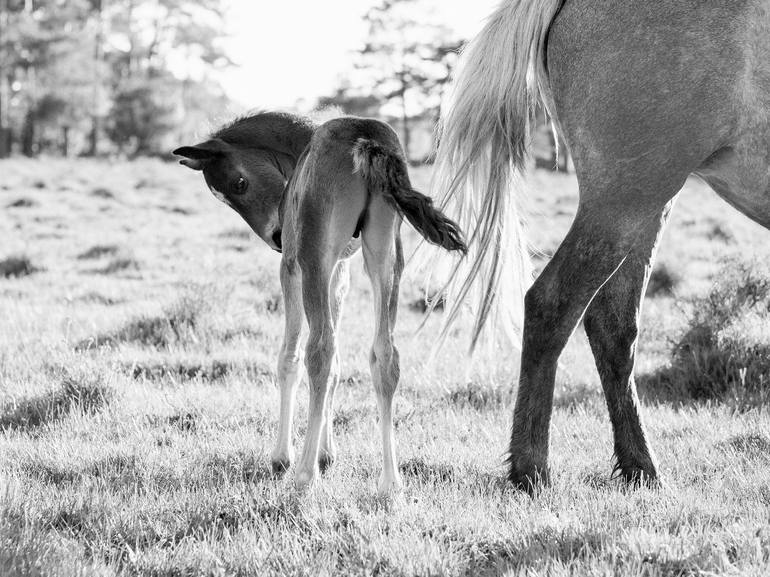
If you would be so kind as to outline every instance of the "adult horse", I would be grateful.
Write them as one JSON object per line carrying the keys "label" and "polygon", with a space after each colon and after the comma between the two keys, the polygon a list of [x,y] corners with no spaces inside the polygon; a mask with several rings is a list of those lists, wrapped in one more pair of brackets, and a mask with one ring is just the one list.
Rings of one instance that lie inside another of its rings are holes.
{"label": "adult horse", "polygon": [[[497,306],[505,311],[505,300],[523,296],[522,364],[510,443],[509,480],[526,488],[548,479],[549,428],[557,363],[561,352],[582,315],[613,424],[616,468],[628,482],[653,481],[658,477],[656,461],[645,435],[633,375],[641,305],[657,244],[677,194],[690,174],[700,175],[725,201],[765,227],[770,227],[770,0],[504,0],[462,57],[452,97],[446,109],[437,160],[437,188],[445,193],[444,204],[458,203],[459,224],[469,234],[471,255],[454,273],[456,303],[477,294],[479,309],[473,339]],[[580,202],[572,228],[551,260],[529,290],[527,246],[519,223],[521,194],[510,178],[523,169],[535,106],[543,105],[568,143],[579,182]],[[517,282],[506,287],[506,274]]]}

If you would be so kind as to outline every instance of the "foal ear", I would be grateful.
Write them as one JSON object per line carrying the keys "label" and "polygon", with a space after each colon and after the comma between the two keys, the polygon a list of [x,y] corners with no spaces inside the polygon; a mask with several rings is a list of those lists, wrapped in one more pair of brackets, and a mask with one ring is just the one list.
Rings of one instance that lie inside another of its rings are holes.
{"label": "foal ear", "polygon": [[203,170],[206,164],[212,160],[223,155],[225,151],[224,149],[225,143],[218,139],[213,139],[191,146],[185,146],[175,149],[172,154],[184,157],[179,163],[194,170]]}

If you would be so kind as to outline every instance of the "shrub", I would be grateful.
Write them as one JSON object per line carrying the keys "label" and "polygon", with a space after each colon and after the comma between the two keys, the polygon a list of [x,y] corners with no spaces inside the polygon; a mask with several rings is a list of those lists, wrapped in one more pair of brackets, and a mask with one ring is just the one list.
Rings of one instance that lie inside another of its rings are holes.
{"label": "shrub", "polygon": [[661,263],[654,268],[650,276],[646,292],[646,297],[652,297],[672,295],[674,290],[681,281],[681,277],[667,266]]}
{"label": "shrub", "polygon": [[77,256],[77,260],[87,260],[98,259],[107,256],[114,256],[120,252],[120,248],[116,245],[95,245]]}
{"label": "shrub", "polygon": [[125,271],[132,270],[136,271],[140,269],[139,263],[134,259],[126,257],[120,257],[111,260],[102,268],[95,269],[91,271],[100,274],[109,275]]}
{"label": "shrub", "polygon": [[770,380],[770,269],[763,265],[733,262],[724,267],[718,276],[718,280],[706,297],[694,301],[688,328],[674,348],[670,365],[652,377],[652,385],[676,396],[699,400],[731,398],[740,404],[762,402],[770,389],[767,385]]}
{"label": "shrub", "polygon": [[21,256],[12,256],[2,260],[0,260],[0,278],[15,278],[27,276],[39,271],[37,267],[33,266],[29,258],[23,255]]}
{"label": "shrub", "polygon": [[6,205],[7,208],[29,208],[37,206],[37,204],[34,200],[24,197],[23,197],[13,201]]}

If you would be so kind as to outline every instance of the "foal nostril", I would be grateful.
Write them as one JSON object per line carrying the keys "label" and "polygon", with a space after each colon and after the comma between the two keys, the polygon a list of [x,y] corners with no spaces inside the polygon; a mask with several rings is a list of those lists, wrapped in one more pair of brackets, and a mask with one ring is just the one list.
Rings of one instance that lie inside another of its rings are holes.
{"label": "foal nostril", "polygon": [[273,233],[272,240],[277,248],[280,249],[282,248],[281,230],[277,230],[274,234]]}

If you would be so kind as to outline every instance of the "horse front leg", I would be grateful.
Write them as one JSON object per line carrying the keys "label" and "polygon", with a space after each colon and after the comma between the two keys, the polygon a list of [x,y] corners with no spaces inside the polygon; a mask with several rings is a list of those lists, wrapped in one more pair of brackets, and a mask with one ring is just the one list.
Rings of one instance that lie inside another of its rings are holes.
{"label": "horse front leg", "polygon": [[[339,354],[337,351],[332,364],[332,371],[326,406],[326,416],[322,430],[319,457],[319,466],[322,473],[330,467],[336,458],[337,453],[333,430],[333,407],[334,395],[339,382],[340,374],[340,363]],[[339,334],[339,326],[344,300],[349,289],[349,262],[346,258],[339,262],[335,268],[331,283],[332,307],[332,319],[335,335]],[[338,344],[334,348],[338,351]]]}
{"label": "horse front leg", "polygon": [[302,377],[302,368],[300,362],[300,346],[304,315],[302,303],[300,270],[295,261],[290,262],[285,258],[281,260],[280,277],[285,309],[285,329],[283,343],[279,354],[277,370],[278,383],[280,388],[280,407],[278,437],[271,456],[273,474],[281,475],[290,467],[294,456],[292,443],[293,423],[297,389]]}
{"label": "horse front leg", "polygon": [[402,486],[396,455],[393,428],[393,399],[400,377],[399,354],[393,339],[397,313],[400,277],[404,267],[403,254],[399,231],[400,220],[381,199],[371,201],[369,222],[362,234],[365,267],[371,281],[373,291],[375,319],[375,334],[370,356],[370,369],[379,411],[379,421],[382,446],[382,469],[378,484],[378,494],[385,495],[398,491]]}

